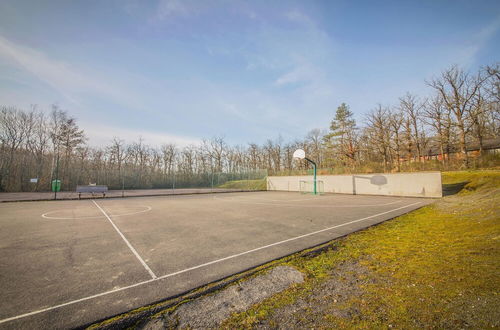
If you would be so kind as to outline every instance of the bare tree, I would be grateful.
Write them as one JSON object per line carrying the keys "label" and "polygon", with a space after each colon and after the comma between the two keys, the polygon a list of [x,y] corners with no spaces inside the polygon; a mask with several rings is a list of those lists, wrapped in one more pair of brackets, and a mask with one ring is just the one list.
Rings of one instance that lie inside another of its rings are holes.
{"label": "bare tree", "polygon": [[257,144],[253,143],[250,143],[247,150],[248,155],[249,167],[252,169],[257,169],[261,167],[262,161],[262,157],[260,148]]}
{"label": "bare tree", "polygon": [[482,90],[480,88],[476,95],[473,99],[472,106],[470,110],[469,116],[470,124],[470,128],[472,135],[477,141],[479,145],[479,154],[482,154],[484,145],[483,141],[487,133],[487,113],[489,109],[488,104],[486,100],[482,94]]}
{"label": "bare tree", "polygon": [[213,162],[213,170],[216,172],[222,172],[223,168],[223,162],[227,146],[223,136],[215,136],[208,140],[203,140],[203,149],[210,157]]}
{"label": "bare tree", "polygon": [[50,136],[48,127],[46,119],[44,113],[37,111],[35,106],[33,106],[32,117],[32,129],[31,134],[27,137],[26,146],[30,153],[34,156],[35,170],[34,169],[35,177],[39,180],[37,180],[33,190],[38,191],[40,188],[41,181],[43,174],[45,157],[48,151],[49,146]]}
{"label": "bare tree", "polygon": [[486,100],[486,119],[487,125],[492,136],[500,136],[500,69],[499,62],[491,66],[487,66],[482,73],[486,78],[485,82],[484,87],[485,92],[483,94]]}
{"label": "bare tree", "polygon": [[450,109],[445,106],[441,95],[437,94],[424,105],[423,114],[424,122],[433,129],[436,135],[439,147],[441,161],[444,165],[449,158],[451,126],[450,113]]}
{"label": "bare tree", "polygon": [[[497,63],[483,68],[473,75],[455,66],[446,70],[438,77],[427,83],[436,92],[424,103],[421,98],[408,93],[399,100],[397,111],[380,105],[367,114],[363,127],[359,130],[347,105],[343,104],[330,125],[331,130],[328,135],[320,129],[311,130],[306,136],[284,141],[281,137],[265,140],[263,144],[252,143],[247,146],[230,146],[222,136],[204,140],[202,144],[179,148],[168,142],[158,147],[147,145],[142,138],[130,145],[115,137],[106,148],[98,148],[87,145],[83,130],[79,128],[77,121],[56,105],[52,106],[50,114],[46,115],[35,106],[27,111],[12,107],[0,106],[0,191],[21,191],[49,189],[49,183],[58,168],[58,178],[63,178],[64,188],[68,189],[79,183],[104,182],[115,189],[125,184],[130,188],[173,187],[175,182],[178,187],[197,187],[220,183],[242,170],[267,169],[274,172],[308,168],[306,162],[292,162],[293,151],[297,148],[302,148],[321,166],[336,166],[341,171],[353,171],[359,165],[379,171],[382,164],[385,171],[402,169],[401,159],[421,159],[423,168],[428,148],[435,145],[444,165],[452,167],[453,163],[447,161],[452,150],[458,146],[467,165],[467,148],[472,141],[478,141],[480,152],[486,144],[486,139],[500,136],[500,75]],[[30,184],[28,178],[39,177],[37,185]],[[214,172],[225,172],[220,182]]]}
{"label": "bare tree", "polygon": [[[421,117],[420,113],[423,106],[423,103],[419,101],[417,97],[409,93],[399,99],[400,103],[399,107],[401,112],[405,116],[406,122],[406,136],[408,140],[412,140],[407,142],[409,146],[413,143],[416,149],[416,155],[418,160],[421,161],[422,151],[421,145],[420,128],[420,123]],[[410,149],[412,147],[407,147]],[[409,150],[409,154],[411,151]]]}
{"label": "bare tree", "polygon": [[326,133],[320,129],[313,129],[307,134],[306,139],[306,143],[309,147],[310,151],[309,152],[314,160],[317,162],[318,167],[322,166],[324,160],[322,144],[323,144],[324,137]]}
{"label": "bare tree", "polygon": [[433,88],[442,96],[445,105],[450,111],[454,115],[455,123],[458,129],[460,150],[464,160],[464,165],[468,168],[467,139],[467,135],[469,130],[468,121],[471,110],[474,106],[474,99],[477,95],[485,78],[480,75],[473,76],[456,65],[442,72],[441,76],[426,83]]}
{"label": "bare tree", "polygon": [[162,156],[164,169],[164,175],[166,175],[170,176],[172,173],[174,169],[174,165],[175,159],[177,155],[177,148],[175,144],[171,143],[167,144],[163,144],[161,147]]}
{"label": "bare tree", "polygon": [[11,185],[15,185],[16,170],[20,168],[13,165],[20,165],[18,164],[14,164],[14,160],[16,153],[25,140],[28,131],[26,130],[27,114],[13,107],[0,107],[0,139],[2,142],[2,149],[6,150],[7,157],[5,162],[2,162],[1,185],[1,189],[12,189]]}
{"label": "bare tree", "polygon": [[486,66],[482,74],[485,76],[486,80],[485,88],[491,99],[497,103],[500,103],[500,63],[495,64],[490,66]]}
{"label": "bare tree", "polygon": [[384,171],[387,171],[389,167],[390,155],[390,130],[387,129],[390,121],[388,109],[379,104],[376,108],[372,110],[367,114],[365,118],[367,126],[365,132],[372,146],[377,152],[381,156],[383,163]]}
{"label": "bare tree", "polygon": [[397,172],[401,171],[401,163],[402,141],[403,127],[404,117],[401,113],[394,110],[388,113],[389,128],[391,131],[391,136],[393,137],[392,150],[394,151],[396,160],[397,168]]}
{"label": "bare tree", "polygon": [[110,156],[110,163],[115,165],[119,173],[121,173],[122,168],[123,164],[127,157],[126,152],[125,141],[117,137],[113,137],[111,145],[108,148],[108,152]]}

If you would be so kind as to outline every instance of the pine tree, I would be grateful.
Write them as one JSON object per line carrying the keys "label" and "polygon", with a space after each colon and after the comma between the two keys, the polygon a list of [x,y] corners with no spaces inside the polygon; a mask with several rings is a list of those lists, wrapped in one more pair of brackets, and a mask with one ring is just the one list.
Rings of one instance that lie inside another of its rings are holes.
{"label": "pine tree", "polygon": [[331,150],[335,159],[339,159],[344,164],[349,163],[353,166],[356,160],[356,155],[358,150],[357,145],[357,129],[355,120],[353,118],[353,114],[350,110],[348,105],[342,103],[336,110],[335,116],[330,125],[330,132],[324,138],[326,147]]}

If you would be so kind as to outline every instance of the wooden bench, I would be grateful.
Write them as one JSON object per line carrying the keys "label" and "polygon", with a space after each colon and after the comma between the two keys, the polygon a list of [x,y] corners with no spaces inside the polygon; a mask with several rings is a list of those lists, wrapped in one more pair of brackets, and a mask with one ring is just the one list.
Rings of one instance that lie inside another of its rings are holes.
{"label": "wooden bench", "polygon": [[108,189],[108,187],[104,185],[79,185],[76,187],[76,191],[78,194],[79,199],[81,199],[81,194],[84,193],[91,193],[93,197],[94,195],[95,194],[102,194],[104,198]]}

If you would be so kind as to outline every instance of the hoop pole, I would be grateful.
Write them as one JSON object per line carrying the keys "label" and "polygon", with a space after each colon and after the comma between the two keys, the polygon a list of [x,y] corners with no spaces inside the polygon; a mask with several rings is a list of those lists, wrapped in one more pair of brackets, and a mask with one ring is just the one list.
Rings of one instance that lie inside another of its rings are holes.
{"label": "hoop pole", "polygon": [[59,160],[59,148],[58,146],[57,153],[56,163],[55,176],[55,183],[54,196],[54,200],[58,199],[57,198],[57,188],[58,184]]}
{"label": "hoop pole", "polygon": [[304,158],[308,161],[313,165],[313,169],[314,177],[313,181],[314,191],[314,195],[317,195],[317,179],[316,181],[317,173],[317,166],[315,162],[307,158]]}

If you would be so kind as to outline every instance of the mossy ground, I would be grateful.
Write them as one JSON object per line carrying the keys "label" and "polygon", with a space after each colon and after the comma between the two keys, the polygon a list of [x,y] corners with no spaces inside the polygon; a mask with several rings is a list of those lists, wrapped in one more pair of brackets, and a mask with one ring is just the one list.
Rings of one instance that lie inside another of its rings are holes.
{"label": "mossy ground", "polygon": [[[375,227],[348,236],[330,244],[326,251],[316,255],[288,258],[282,262],[297,268],[306,274],[306,281],[253,307],[246,312],[237,314],[225,322],[223,327],[278,327],[283,322],[297,326],[353,328],[406,328],[427,327],[431,328],[500,327],[500,170],[485,171],[443,172],[443,184],[461,188],[458,193],[446,197],[433,204]],[[332,295],[322,292],[322,300],[315,299],[320,289],[326,290],[347,279],[360,294],[349,295],[340,301]],[[288,319],[279,319],[286,314]],[[290,323],[290,318],[299,319]],[[345,265],[350,265],[346,272]],[[324,285],[332,282],[333,286]]]}
{"label": "mossy ground", "polygon": [[220,188],[233,189],[254,190],[266,190],[266,180],[264,179],[260,179],[256,180],[241,180],[229,181],[217,187]]}

